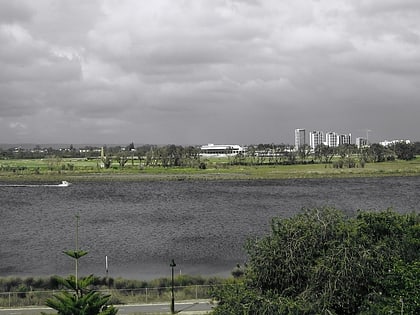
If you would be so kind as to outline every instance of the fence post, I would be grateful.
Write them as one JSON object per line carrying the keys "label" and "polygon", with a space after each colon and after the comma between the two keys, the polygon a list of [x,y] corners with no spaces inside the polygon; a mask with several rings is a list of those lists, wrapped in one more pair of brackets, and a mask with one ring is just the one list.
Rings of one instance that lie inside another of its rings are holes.
{"label": "fence post", "polygon": [[9,292],[9,309],[11,306],[11,292]]}
{"label": "fence post", "polygon": [[196,285],[195,288],[195,298],[197,301],[198,297],[198,285]]}
{"label": "fence post", "polygon": [[146,293],[145,296],[146,294],[145,298],[145,302],[148,303],[148,289],[146,286],[145,291]]}

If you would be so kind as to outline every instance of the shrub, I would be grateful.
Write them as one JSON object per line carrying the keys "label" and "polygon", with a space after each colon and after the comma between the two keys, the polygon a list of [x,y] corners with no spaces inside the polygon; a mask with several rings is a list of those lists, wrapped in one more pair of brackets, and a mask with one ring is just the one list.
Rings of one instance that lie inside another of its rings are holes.
{"label": "shrub", "polygon": [[348,218],[339,210],[331,208],[309,209],[292,218],[273,218],[271,226],[271,233],[259,240],[249,240],[246,247],[249,257],[244,279],[232,286],[214,291],[214,297],[220,302],[216,309],[216,314],[309,314],[383,314],[390,311],[397,313],[402,306],[397,297],[402,297],[405,307],[412,314],[420,314],[420,287],[418,286],[420,253],[420,214],[398,214],[390,210],[379,212],[359,212],[355,218]]}

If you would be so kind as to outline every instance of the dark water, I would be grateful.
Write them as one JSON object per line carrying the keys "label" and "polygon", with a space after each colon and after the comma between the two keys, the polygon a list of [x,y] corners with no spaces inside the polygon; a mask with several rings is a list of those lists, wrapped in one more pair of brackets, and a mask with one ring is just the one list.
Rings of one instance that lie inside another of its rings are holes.
{"label": "dark water", "polygon": [[109,276],[117,276],[146,279],[169,275],[169,262],[173,258],[177,264],[177,271],[186,274],[227,275],[236,263],[242,263],[246,258],[243,246],[248,237],[262,235],[268,232],[270,219],[274,216],[288,217],[307,207],[334,206],[350,214],[359,209],[382,210],[390,207],[399,212],[419,212],[420,194],[420,177],[389,178],[240,181],[213,181],[78,183],[68,187],[10,187],[0,184],[0,276],[31,276],[73,273],[74,262],[62,253],[63,250],[75,248],[76,213],[80,213],[79,230],[79,246],[90,253],[80,260],[79,270],[83,274],[105,275],[105,256],[109,256]]}

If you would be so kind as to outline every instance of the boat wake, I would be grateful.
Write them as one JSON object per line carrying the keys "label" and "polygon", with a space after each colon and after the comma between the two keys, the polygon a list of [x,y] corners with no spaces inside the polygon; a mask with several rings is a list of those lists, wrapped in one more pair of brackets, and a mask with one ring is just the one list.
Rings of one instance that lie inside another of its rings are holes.
{"label": "boat wake", "polygon": [[59,184],[6,184],[0,185],[0,187],[67,187],[71,185],[72,184],[66,181],[63,181]]}

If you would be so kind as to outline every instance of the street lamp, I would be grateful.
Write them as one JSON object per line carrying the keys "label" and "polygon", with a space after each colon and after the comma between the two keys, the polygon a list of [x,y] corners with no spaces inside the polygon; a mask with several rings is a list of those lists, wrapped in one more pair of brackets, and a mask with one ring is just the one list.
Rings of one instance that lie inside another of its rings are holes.
{"label": "street lamp", "polygon": [[170,264],[171,270],[171,285],[172,283],[171,292],[171,314],[175,314],[175,306],[174,301],[175,303],[174,294],[174,268],[176,265],[174,261],[174,259],[173,258]]}

